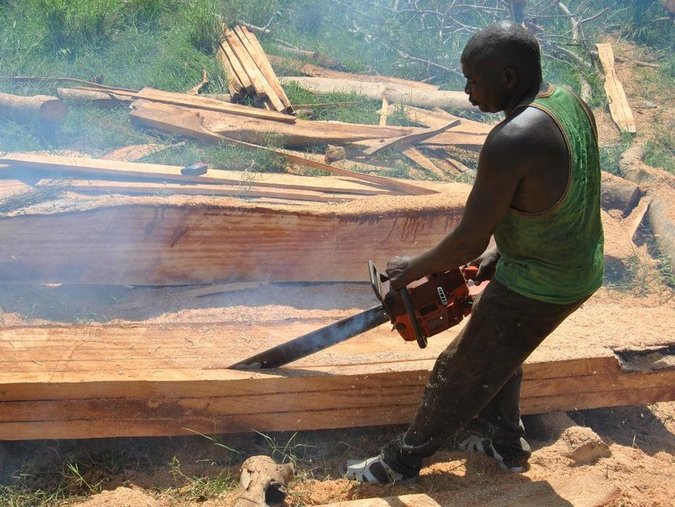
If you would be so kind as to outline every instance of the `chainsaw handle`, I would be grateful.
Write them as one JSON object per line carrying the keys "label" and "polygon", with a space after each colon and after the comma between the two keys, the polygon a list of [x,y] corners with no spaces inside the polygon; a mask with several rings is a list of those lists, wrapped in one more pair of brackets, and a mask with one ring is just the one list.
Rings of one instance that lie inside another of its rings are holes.
{"label": "chainsaw handle", "polygon": [[426,348],[427,344],[427,339],[422,332],[411,301],[410,296],[408,289],[404,287],[400,291],[401,296],[418,344],[421,349]]}
{"label": "chainsaw handle", "polygon": [[477,275],[479,270],[478,266],[467,265],[460,268],[462,274],[465,280],[471,280],[475,279]]}

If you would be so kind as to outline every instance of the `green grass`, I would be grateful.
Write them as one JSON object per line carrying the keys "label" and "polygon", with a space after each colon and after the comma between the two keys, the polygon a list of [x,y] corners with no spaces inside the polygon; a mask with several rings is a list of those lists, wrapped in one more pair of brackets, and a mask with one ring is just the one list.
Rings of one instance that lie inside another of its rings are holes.
{"label": "green grass", "polygon": [[649,166],[661,168],[671,173],[675,174],[675,157],[673,153],[673,138],[671,132],[664,132],[663,135],[658,137],[654,140],[648,141],[645,145],[645,155],[644,162]]}
{"label": "green grass", "polygon": [[[468,35],[460,30],[456,35],[441,37],[437,21],[406,13],[392,14],[381,0],[366,3],[349,1],[350,10],[340,3],[315,0],[283,0],[252,2],[241,0],[10,0],[2,3],[0,14],[0,72],[3,76],[64,76],[84,79],[103,78],[103,83],[136,89],[148,86],[174,91],[185,91],[200,81],[203,68],[210,76],[209,93],[227,93],[227,87],[214,54],[222,23],[229,26],[241,19],[259,25],[269,25],[273,35],[292,45],[313,50],[337,60],[348,70],[376,72],[414,79],[429,79],[447,89],[461,89],[464,81],[457,72],[461,50]],[[97,156],[115,147],[156,141],[155,135],[139,130],[129,123],[125,108],[104,111],[78,106],[73,108],[61,129],[43,129],[0,122],[0,151],[70,149]],[[291,86],[286,90],[293,104],[334,104],[315,108],[306,119],[377,124],[380,103],[352,95],[337,94],[318,97]],[[169,151],[149,159],[164,162],[169,154],[177,159],[175,163],[193,163],[197,158],[221,167],[266,166],[271,170],[279,170],[282,164],[273,158],[233,150],[196,147]],[[579,90],[579,80],[575,70],[568,65],[546,59],[544,63],[547,79]],[[0,90],[22,94],[56,93],[57,82],[19,83],[0,80]],[[449,72],[401,56],[400,50],[456,70]],[[263,46],[273,49],[277,44],[270,37],[260,36]],[[473,12],[466,12],[466,19],[479,26],[482,21]],[[391,124],[406,124],[404,119],[392,116]],[[603,101],[604,97],[596,96],[593,101]]]}
{"label": "green grass", "polygon": [[238,478],[231,474],[227,469],[223,469],[215,476],[199,476],[187,475],[182,471],[181,464],[178,458],[174,456],[169,465],[170,472],[175,482],[181,486],[172,492],[173,496],[179,498],[183,501],[187,500],[192,501],[203,502],[207,500],[213,499],[226,492],[235,490],[238,486]]}
{"label": "green grass", "polygon": [[599,148],[601,169],[616,175],[620,175],[619,162],[621,156],[631,145],[633,141],[633,135],[624,132],[617,143],[602,145]]}

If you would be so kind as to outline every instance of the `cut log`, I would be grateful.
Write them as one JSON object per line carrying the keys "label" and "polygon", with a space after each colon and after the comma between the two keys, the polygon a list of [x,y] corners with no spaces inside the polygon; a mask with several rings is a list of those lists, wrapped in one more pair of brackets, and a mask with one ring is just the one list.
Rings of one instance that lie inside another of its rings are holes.
{"label": "cut log", "polygon": [[641,199],[637,205],[626,219],[628,236],[635,244],[640,245],[644,243],[644,235],[640,232],[643,227],[652,199],[650,196],[646,196],[645,198]]}
{"label": "cut log", "polygon": [[638,203],[642,194],[640,188],[634,183],[605,171],[603,171],[601,185],[601,202],[603,209],[608,210],[615,209],[621,211],[624,217],[628,216]]}
{"label": "cut log", "polygon": [[430,128],[439,128],[454,120],[460,121],[460,125],[457,130],[468,134],[487,135],[493,129],[493,125],[471,120],[453,115],[441,109],[428,110],[408,105],[400,105],[401,110],[406,117],[411,121],[418,123]]}
{"label": "cut log", "polygon": [[188,107],[198,110],[222,112],[238,116],[246,116],[280,122],[293,123],[296,119],[291,116],[273,111],[268,111],[232,103],[226,100],[200,95],[200,96],[164,91],[147,87],[137,92],[131,92],[124,90],[100,90],[88,88],[79,88],[59,89],[59,95],[77,102],[111,103],[124,102],[130,102],[140,99],[158,103]]}
{"label": "cut log", "polygon": [[598,51],[598,56],[605,72],[605,90],[608,99],[610,115],[621,131],[632,133],[636,133],[636,127],[632,112],[628,103],[624,89],[616,73],[614,66],[614,57],[612,47],[609,43],[596,44]]}
{"label": "cut log", "polygon": [[286,77],[280,78],[281,84],[293,84],[314,93],[326,94],[331,93],[355,93],[379,101],[385,95],[390,103],[405,104],[423,107],[446,107],[456,109],[477,111],[477,108],[470,103],[465,93],[457,91],[427,90],[388,83],[379,83],[347,81],[338,79],[305,77]]}
{"label": "cut log", "polygon": [[[276,112],[277,111],[267,111],[238,104],[234,104],[226,101],[204,96],[197,96],[180,93],[170,92],[147,87],[137,92],[128,92],[121,90],[114,92],[103,92],[104,93],[112,93],[116,97],[126,97],[133,100],[140,99],[157,103],[180,106],[191,108],[201,111],[207,111],[220,112],[238,116],[243,116],[285,123],[295,123],[295,118],[289,115]],[[92,90],[84,89],[75,89],[86,92],[90,92]],[[96,92],[98,94],[102,92]]]}
{"label": "cut log", "polygon": [[280,113],[275,111],[267,111],[242,105],[234,104],[211,98],[202,96],[194,97],[184,94],[167,92],[145,87],[138,93],[137,98],[173,105],[189,107],[207,111],[221,112],[240,116],[244,116],[269,120],[287,123],[295,123],[295,118],[289,115]]}
{"label": "cut log", "polygon": [[454,173],[459,174],[467,173],[473,171],[461,162],[449,156],[447,152],[442,156],[433,158],[436,164],[450,174]]}
{"label": "cut log", "polygon": [[0,245],[0,281],[11,282],[111,284],[124,285],[164,285],[251,281],[363,281],[366,274],[364,260],[371,258],[381,265],[400,252],[400,245],[406,243],[420,250],[438,241],[459,223],[467,193],[465,184],[437,187],[442,192],[416,197],[381,195],[361,201],[302,207],[274,206],[223,198],[166,196],[113,198],[109,196],[47,205],[0,219],[0,235],[13,239]]}
{"label": "cut log", "polygon": [[[270,148],[216,133],[224,128],[222,123],[211,123],[207,129],[203,124],[204,116],[208,116],[209,112],[205,112],[200,116],[184,109],[167,107],[169,106],[149,105],[141,102],[136,104],[132,117],[144,125],[165,130],[174,134],[183,135],[212,142],[219,142],[223,141],[276,154],[287,159],[291,163],[367,181],[389,189],[397,193],[412,195],[420,195],[434,193],[428,189],[399,180],[372,175],[358,173],[339,168],[313,158],[309,155],[300,155],[286,150]],[[325,128],[332,129],[337,128],[338,124],[327,124]],[[236,131],[231,135],[241,135],[242,131]],[[221,114],[217,118],[222,120],[226,116]],[[375,129],[384,127],[370,127]],[[312,135],[308,131],[305,135]],[[307,122],[311,124],[317,122]]]}
{"label": "cut log", "polygon": [[348,169],[344,169],[338,166],[325,163],[318,157],[307,154],[301,154],[287,150],[276,150],[274,152],[286,157],[289,162],[296,164],[329,172],[335,174],[349,177],[372,183],[381,187],[386,188],[395,193],[406,195],[426,195],[436,193],[436,191],[423,186],[420,186],[401,180],[368,174],[357,173]]}
{"label": "cut log", "polygon": [[361,82],[384,83],[431,91],[439,90],[439,86],[428,83],[398,78],[387,76],[351,73],[333,70],[308,63],[295,59],[270,55],[268,57],[273,65],[294,71],[309,77],[318,77]]}
{"label": "cut log", "polygon": [[[386,194],[386,190],[374,188],[373,186],[344,178],[338,179],[326,177],[308,177],[270,173],[261,173],[250,171],[213,171],[207,176],[190,177],[180,174],[182,167],[158,164],[129,163],[83,157],[71,157],[30,153],[6,154],[5,171],[18,171],[28,166],[40,170],[62,173],[84,174],[91,181],[91,177],[114,176],[133,178],[148,178],[166,181],[174,180],[180,183],[211,184],[203,186],[219,193],[218,186],[228,185],[242,189],[258,187],[272,189],[293,189],[328,193],[332,192],[357,195],[371,195]],[[132,182],[120,183],[109,181],[105,183],[113,189],[113,185],[128,185]],[[88,181],[70,183],[69,184],[87,186]],[[96,184],[104,185],[104,181]]]}
{"label": "cut log", "polygon": [[675,269],[675,214],[671,203],[675,201],[675,177],[664,170],[647,166],[642,160],[644,156],[644,149],[642,145],[636,144],[624,152],[619,161],[619,166],[625,177],[636,183],[647,191],[647,198],[651,200],[648,210],[648,217],[657,248],[665,261],[670,264],[671,269]]}
{"label": "cut log", "polygon": [[[375,175],[362,174],[342,169],[305,155],[301,155],[285,150],[271,148],[217,133],[224,128],[221,121],[228,115],[220,114],[215,117],[220,123],[211,122],[208,129],[203,125],[204,117],[214,117],[214,113],[206,111],[199,115],[185,109],[169,106],[154,104],[148,104],[141,101],[136,103],[132,117],[143,125],[164,130],[174,134],[183,135],[211,142],[228,142],[253,149],[276,154],[286,159],[292,163],[370,182],[397,193],[412,195],[420,195],[434,193],[428,189],[402,181]],[[233,136],[240,135],[241,131],[234,131]],[[280,131],[283,124],[278,124]],[[335,126],[330,124],[329,129]],[[383,127],[371,127],[381,129]]]}
{"label": "cut log", "polygon": [[[80,191],[95,191],[140,194],[163,192],[192,195],[218,195],[234,197],[272,197],[323,202],[339,200],[361,195],[374,195],[388,193],[384,190],[347,182],[318,178],[286,177],[280,175],[275,179],[273,175],[264,176],[265,181],[260,181],[260,176],[255,173],[244,173],[232,171],[211,171],[208,176],[188,176],[181,174],[182,167],[157,164],[134,163],[79,157],[71,157],[24,153],[20,154],[8,154],[2,158],[8,172],[28,168],[61,174],[80,175],[91,178],[110,176],[123,178],[148,179],[177,182],[183,185],[166,185],[160,186],[137,182],[122,183],[98,181],[70,181],[67,185]],[[417,192],[431,193],[432,191],[385,178],[358,174],[359,178],[375,183],[395,186],[400,191],[410,190]],[[332,171],[347,176],[359,173],[332,167]],[[185,183],[196,183],[186,187]],[[299,190],[294,192],[282,189]]]}
{"label": "cut log", "polygon": [[53,123],[61,122],[66,116],[68,111],[67,107],[64,102],[57,97],[43,95],[29,96],[20,96],[4,93],[0,93],[0,118],[22,122],[41,121]]}
{"label": "cut log", "polygon": [[[248,95],[252,95],[255,94],[255,87],[244,67],[227,40],[222,40],[220,46],[224,53],[236,79],[241,85],[242,89],[242,93],[241,97],[242,99]],[[236,90],[236,85],[233,86]]]}
{"label": "cut log", "polygon": [[389,102],[386,97],[383,96],[382,99],[382,107],[381,105],[379,124],[381,126],[386,126],[389,113]]}
{"label": "cut log", "polygon": [[[259,317],[245,323],[96,325],[0,328],[0,392],[0,439],[84,438],[232,433],[251,431],[292,431],[408,423],[413,418],[435,358],[461,329],[461,325],[430,341],[427,349],[420,350],[383,326],[294,363],[283,369],[249,372],[224,369],[225,365],[329,323],[332,319],[276,320],[267,307],[260,307]],[[525,363],[521,405],[524,414],[649,403],[675,400],[675,366],[672,345],[666,339],[674,324],[672,314],[664,318],[663,308],[639,308],[649,328],[618,304],[584,308],[569,317]],[[626,337],[614,337],[613,331],[596,324],[598,314],[614,319]],[[626,352],[626,338],[639,335],[640,346]],[[581,329],[585,340],[569,340]],[[622,351],[615,351],[610,344],[623,341]],[[270,297],[270,286],[260,288],[260,294]],[[346,312],[335,310],[335,321]]]}
{"label": "cut log", "polygon": [[[197,112],[186,108],[145,101],[138,101],[133,104],[131,116],[134,121],[144,126],[178,135],[182,135],[212,142],[230,141],[248,143],[258,146],[272,144],[289,148],[304,148],[310,146],[332,144],[339,145],[352,144],[363,149],[372,148],[381,144],[381,140],[428,132],[428,130],[412,127],[384,126],[301,120],[285,114],[281,115],[294,121],[293,125],[257,118],[255,114],[243,116],[204,110]],[[466,143],[472,147],[482,146],[485,136],[456,132],[452,129],[438,134],[423,142],[427,145],[445,146]],[[266,111],[253,108],[246,108],[263,113]],[[282,114],[270,111],[266,113]]]}

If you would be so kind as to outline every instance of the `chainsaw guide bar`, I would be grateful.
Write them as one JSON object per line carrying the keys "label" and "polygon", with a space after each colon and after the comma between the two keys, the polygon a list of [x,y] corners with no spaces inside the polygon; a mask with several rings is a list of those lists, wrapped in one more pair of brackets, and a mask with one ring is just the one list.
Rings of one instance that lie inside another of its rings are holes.
{"label": "chainsaw guide bar", "polygon": [[475,277],[478,268],[468,267],[463,269],[455,268],[442,273],[429,275],[408,285],[400,290],[390,290],[388,278],[378,272],[373,263],[369,260],[369,272],[371,285],[381,304],[279,345],[231,365],[231,369],[253,369],[276,368],[346,340],[388,322],[393,323],[393,328],[407,341],[416,341],[421,349],[427,346],[427,337],[435,335],[457,324],[470,313],[473,299],[466,281]]}

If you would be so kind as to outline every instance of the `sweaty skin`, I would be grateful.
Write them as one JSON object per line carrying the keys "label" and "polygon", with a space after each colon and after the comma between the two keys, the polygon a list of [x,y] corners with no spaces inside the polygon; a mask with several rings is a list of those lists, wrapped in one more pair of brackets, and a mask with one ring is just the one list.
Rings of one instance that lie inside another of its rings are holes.
{"label": "sweaty skin", "polygon": [[505,112],[507,118],[491,131],[480,153],[475,183],[468,197],[464,213],[459,225],[434,247],[416,257],[394,257],[386,265],[393,289],[399,289],[428,274],[445,271],[451,268],[464,265],[481,257],[490,260],[480,270],[491,271],[498,256],[495,251],[485,252],[495,228],[510,208],[529,213],[538,213],[552,208],[564,194],[569,179],[569,156],[563,136],[553,120],[542,111],[532,108],[516,108],[519,104],[549,89],[539,76],[520,75],[517,69],[485,57],[481,61],[462,60],[462,69],[467,81],[465,88],[471,102],[485,112]]}

